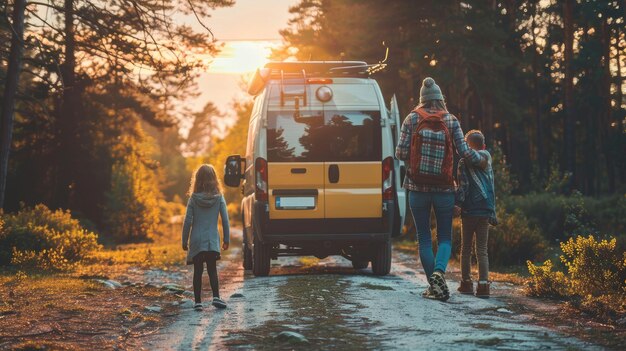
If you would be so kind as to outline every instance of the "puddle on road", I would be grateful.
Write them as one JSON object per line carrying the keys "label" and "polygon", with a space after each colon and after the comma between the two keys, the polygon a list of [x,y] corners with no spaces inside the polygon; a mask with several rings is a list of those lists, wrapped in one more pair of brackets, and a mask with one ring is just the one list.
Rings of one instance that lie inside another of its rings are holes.
{"label": "puddle on road", "polygon": [[223,343],[229,347],[235,349],[239,347],[265,350],[288,349],[303,345],[280,341],[276,337],[281,331],[291,331],[299,333],[306,337],[309,343],[304,345],[306,349],[317,350],[339,349],[344,350],[359,350],[378,349],[382,346],[370,337],[367,332],[372,327],[378,324],[366,318],[356,318],[352,317],[363,305],[348,300],[348,293],[351,283],[336,275],[315,275],[313,276],[297,276],[291,277],[282,285],[277,288],[277,295],[275,300],[280,310],[289,311],[284,314],[248,330],[230,331],[228,339]]}

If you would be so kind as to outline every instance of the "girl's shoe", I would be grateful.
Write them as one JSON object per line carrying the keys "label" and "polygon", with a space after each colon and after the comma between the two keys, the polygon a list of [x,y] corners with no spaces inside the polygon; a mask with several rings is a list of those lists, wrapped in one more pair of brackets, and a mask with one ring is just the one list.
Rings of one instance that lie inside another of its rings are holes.
{"label": "girl's shoe", "polygon": [[431,286],[434,293],[436,299],[443,301],[448,300],[450,296],[448,287],[445,280],[444,273],[440,271],[435,271],[430,278]]}
{"label": "girl's shoe", "polygon": [[218,297],[214,297],[212,303],[212,305],[218,308],[222,309],[227,307],[226,303],[221,299]]}
{"label": "girl's shoe", "polygon": [[466,281],[462,280],[458,289],[457,290],[462,294],[466,294],[473,295],[474,293],[473,282],[470,280]]}
{"label": "girl's shoe", "polygon": [[201,303],[197,303],[194,305],[194,309],[197,311],[201,311],[203,309],[203,305]]}
{"label": "girl's shoe", "polygon": [[480,281],[477,285],[476,293],[475,296],[481,298],[489,298],[490,294],[490,283],[480,283]]}

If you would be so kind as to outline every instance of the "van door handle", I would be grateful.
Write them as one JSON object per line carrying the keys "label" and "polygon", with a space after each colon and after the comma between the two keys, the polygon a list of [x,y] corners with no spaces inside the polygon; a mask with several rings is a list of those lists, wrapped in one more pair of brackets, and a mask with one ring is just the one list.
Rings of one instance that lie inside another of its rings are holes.
{"label": "van door handle", "polygon": [[305,168],[291,168],[291,173],[294,174],[305,174],[307,171],[307,169]]}
{"label": "van door handle", "polygon": [[332,183],[337,183],[339,180],[339,169],[338,165],[334,164],[333,164],[329,166],[328,172],[329,182]]}

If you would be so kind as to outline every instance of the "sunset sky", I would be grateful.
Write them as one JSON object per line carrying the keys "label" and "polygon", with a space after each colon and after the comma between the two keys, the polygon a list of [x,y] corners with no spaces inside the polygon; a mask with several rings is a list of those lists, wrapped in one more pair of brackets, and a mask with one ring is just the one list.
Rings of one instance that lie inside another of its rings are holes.
{"label": "sunset sky", "polygon": [[243,76],[252,72],[259,66],[263,65],[267,60],[271,47],[280,44],[280,36],[278,31],[286,27],[289,18],[288,7],[296,4],[298,0],[237,0],[233,7],[214,10],[211,20],[206,23],[211,29],[218,40],[224,43],[224,47],[220,54],[215,58],[208,72],[202,74],[199,80],[200,95],[191,101],[194,110],[200,110],[207,102],[211,101],[227,114],[232,115],[231,106],[233,99],[246,96],[239,85]]}

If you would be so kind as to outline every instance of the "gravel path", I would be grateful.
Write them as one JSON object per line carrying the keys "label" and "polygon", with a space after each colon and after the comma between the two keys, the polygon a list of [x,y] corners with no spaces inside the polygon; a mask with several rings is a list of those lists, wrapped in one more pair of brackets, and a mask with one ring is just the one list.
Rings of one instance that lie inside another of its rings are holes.
{"label": "gravel path", "polygon": [[[447,303],[421,298],[420,294],[426,287],[426,278],[417,262],[417,258],[395,251],[391,275],[382,278],[373,276],[370,269],[355,271],[348,260],[338,257],[327,258],[315,264],[298,258],[282,258],[275,262],[269,277],[256,278],[241,268],[239,249],[234,248],[220,261],[221,293],[229,305],[226,310],[218,310],[208,305],[201,313],[184,306],[178,319],[165,330],[146,339],[144,347],[151,350],[188,350],[259,349],[366,350],[370,349],[409,350],[577,350],[598,350],[602,348],[533,324],[530,317],[513,312],[516,308],[500,298],[481,299],[456,293],[458,282],[448,281],[453,295]],[[191,281],[191,270],[174,274],[169,277],[188,286]],[[500,286],[496,284],[492,288],[496,295]],[[204,291],[207,299],[209,288],[205,285]]]}

